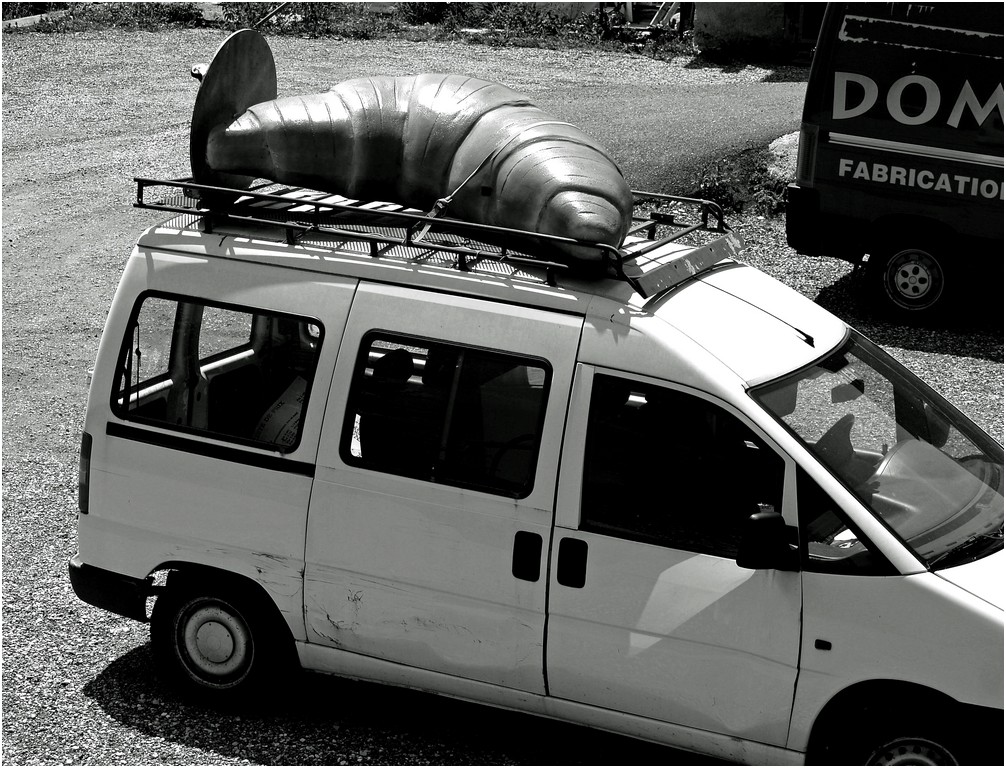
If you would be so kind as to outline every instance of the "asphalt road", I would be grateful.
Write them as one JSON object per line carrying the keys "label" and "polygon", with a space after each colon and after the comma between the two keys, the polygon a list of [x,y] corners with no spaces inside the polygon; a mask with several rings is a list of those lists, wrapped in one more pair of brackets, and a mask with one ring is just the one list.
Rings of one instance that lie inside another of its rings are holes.
{"label": "asphalt road", "polygon": [[709,83],[631,83],[615,90],[601,86],[568,103],[553,95],[550,109],[571,122],[583,126],[605,146],[618,148],[617,161],[634,188],[668,193],[686,188],[702,168],[747,149],[766,147],[774,139],[798,129],[806,83],[799,81],[763,81],[756,83],[742,82],[713,85]]}

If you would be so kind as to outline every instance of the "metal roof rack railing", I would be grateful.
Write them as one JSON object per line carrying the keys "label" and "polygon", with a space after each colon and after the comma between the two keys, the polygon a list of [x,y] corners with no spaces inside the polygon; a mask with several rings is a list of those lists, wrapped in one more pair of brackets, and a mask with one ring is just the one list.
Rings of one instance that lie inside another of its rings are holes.
{"label": "metal roof rack railing", "polygon": [[[191,178],[164,180],[136,177],[136,207],[199,216],[206,233],[230,221],[282,228],[287,242],[294,245],[314,233],[332,235],[367,244],[369,255],[376,258],[398,246],[451,255],[459,271],[470,271],[486,261],[504,263],[516,269],[534,267],[545,270],[545,282],[555,286],[558,274],[571,269],[570,265],[543,257],[550,246],[563,245],[598,250],[600,263],[608,266],[645,298],[661,293],[723,259],[735,256],[737,249],[724,222],[722,208],[710,201],[633,190],[634,207],[644,208],[642,215],[633,215],[628,235],[643,233],[644,241],[634,237],[619,249],[606,244],[443,217],[435,217],[392,203],[354,201],[339,195],[266,182],[249,189],[236,189],[195,183]],[[666,260],[646,258],[667,244],[683,240],[700,231],[719,236],[711,242],[696,244]],[[149,188],[164,188],[170,192],[159,200],[150,200],[146,193]]]}
{"label": "metal roof rack railing", "polygon": [[[646,242],[624,245],[620,256],[619,275],[633,286],[634,290],[645,299],[658,296],[687,280],[711,269],[725,259],[736,259],[741,249],[741,242],[725,222],[723,208],[709,200],[633,190],[635,209],[642,208],[641,214],[633,216],[628,234],[646,232]],[[661,256],[661,248],[676,242],[686,247],[672,251],[670,256]]]}

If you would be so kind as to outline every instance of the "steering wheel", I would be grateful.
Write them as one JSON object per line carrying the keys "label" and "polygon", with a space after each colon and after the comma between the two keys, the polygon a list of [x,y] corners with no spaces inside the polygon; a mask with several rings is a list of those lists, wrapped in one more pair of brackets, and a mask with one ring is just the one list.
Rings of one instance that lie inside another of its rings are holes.
{"label": "steering wheel", "polygon": [[851,430],[856,418],[851,412],[842,417],[825,432],[815,445],[815,451],[823,461],[834,469],[840,468],[853,459],[854,449],[851,440]]}

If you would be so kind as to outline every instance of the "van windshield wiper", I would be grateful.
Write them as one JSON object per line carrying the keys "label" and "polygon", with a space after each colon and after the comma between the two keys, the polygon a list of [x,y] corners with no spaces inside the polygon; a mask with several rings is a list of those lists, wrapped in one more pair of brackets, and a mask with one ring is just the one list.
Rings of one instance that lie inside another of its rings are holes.
{"label": "van windshield wiper", "polygon": [[[928,562],[931,570],[936,564],[953,555],[960,559],[959,565],[977,559],[986,548],[991,549],[997,544],[1002,547],[1003,539],[1003,529],[1001,526],[997,531],[990,533],[981,532],[970,537],[957,546],[935,557]],[[970,560],[964,561],[964,554],[974,555]],[[975,553],[977,543],[981,545]]]}

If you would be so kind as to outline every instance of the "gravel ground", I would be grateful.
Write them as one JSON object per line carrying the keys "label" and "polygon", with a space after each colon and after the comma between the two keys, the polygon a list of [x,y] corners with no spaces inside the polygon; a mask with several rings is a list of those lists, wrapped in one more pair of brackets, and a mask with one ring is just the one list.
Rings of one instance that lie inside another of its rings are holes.
{"label": "gravel ground", "polygon": [[[146,627],[91,608],[74,598],[66,577],[66,562],[75,549],[76,454],[86,394],[86,370],[91,366],[108,303],[131,240],[152,219],[128,208],[132,173],[184,175],[187,120],[171,109],[172,100],[190,104],[192,84],[165,77],[157,92],[128,93],[129,81],[145,82],[178,63],[205,60],[218,36],[197,32],[165,36],[130,35],[130,53],[116,57],[94,53],[126,46],[123,32],[68,36],[4,36],[3,47],[3,581],[2,763],[14,765],[65,764],[114,765],[175,764],[694,764],[694,758],[627,739],[413,693],[307,675],[290,699],[258,703],[254,712],[218,712],[177,700],[152,677]],[[937,388],[1001,442],[1003,433],[1003,327],[981,328],[963,319],[951,328],[921,330],[881,323],[860,310],[855,294],[859,277],[840,261],[796,258],[785,245],[783,221],[741,216],[732,221],[748,244],[746,259],[855,324]],[[449,59],[461,70],[492,57],[526,75],[512,79],[516,87],[546,93],[556,74],[612,89],[622,77],[638,84],[663,78],[692,78],[704,87],[763,81],[779,73],[750,67],[731,72],[597,53],[490,50],[460,46],[313,41],[310,45],[329,47],[343,70],[436,69]],[[281,70],[281,93],[319,78],[319,72]],[[297,40],[275,42],[278,61],[294,59]]]}

